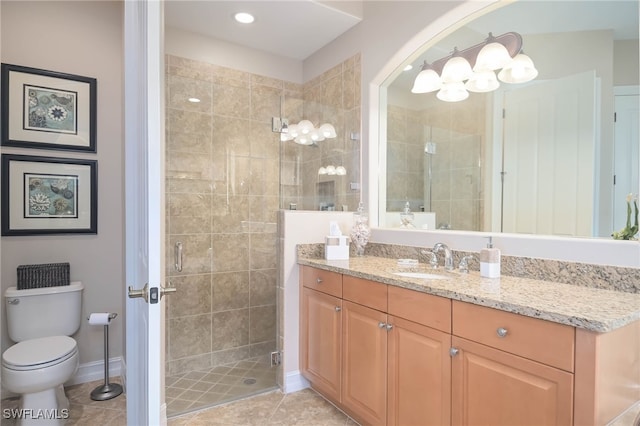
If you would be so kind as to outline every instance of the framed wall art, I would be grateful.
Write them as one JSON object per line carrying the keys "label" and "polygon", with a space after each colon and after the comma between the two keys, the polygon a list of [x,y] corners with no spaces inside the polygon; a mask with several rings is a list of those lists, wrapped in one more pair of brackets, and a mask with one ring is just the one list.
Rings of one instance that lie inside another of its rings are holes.
{"label": "framed wall art", "polygon": [[68,150],[96,152],[96,100],[97,82],[95,78],[86,77],[8,64],[1,64],[2,92],[1,107],[2,124],[2,145],[18,147]]}
{"label": "framed wall art", "polygon": [[35,235],[40,234],[97,234],[97,161],[7,154],[2,154],[1,236]]}

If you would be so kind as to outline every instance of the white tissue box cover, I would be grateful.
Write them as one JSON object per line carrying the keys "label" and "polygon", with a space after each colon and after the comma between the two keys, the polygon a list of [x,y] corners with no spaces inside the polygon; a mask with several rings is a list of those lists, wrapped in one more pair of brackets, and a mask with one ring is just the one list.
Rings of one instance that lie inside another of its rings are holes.
{"label": "white tissue box cover", "polygon": [[349,260],[349,244],[347,236],[327,236],[325,239],[325,260]]}

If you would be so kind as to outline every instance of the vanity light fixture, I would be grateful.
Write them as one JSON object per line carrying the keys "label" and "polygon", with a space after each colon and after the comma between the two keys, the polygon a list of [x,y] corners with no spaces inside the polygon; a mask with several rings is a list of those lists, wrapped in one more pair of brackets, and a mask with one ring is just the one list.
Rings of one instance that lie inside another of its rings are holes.
{"label": "vanity light fixture", "polygon": [[522,52],[522,38],[520,34],[513,32],[509,32],[496,37],[491,32],[485,41],[461,51],[455,48],[451,55],[437,60],[430,64],[425,61],[415,80],[411,92],[416,94],[438,91],[437,98],[444,101],[451,102],[461,101],[467,98],[470,92],[489,92],[497,89],[500,85],[499,80],[506,83],[523,83],[534,79],[538,74],[532,60]]}
{"label": "vanity light fixture", "polygon": [[187,99],[189,103],[190,102],[193,103],[198,103],[202,101],[199,98],[191,97]]}
{"label": "vanity light fixture", "polygon": [[280,132],[281,141],[291,141],[303,145],[312,145],[323,140],[333,138],[337,136],[334,126],[329,123],[325,123],[316,129],[311,121],[307,120],[302,120],[297,124],[292,124],[282,128]]}
{"label": "vanity light fixture", "polygon": [[335,175],[342,176],[346,175],[346,171],[345,167],[341,166],[338,166],[328,165],[324,167],[320,167],[318,170],[318,175]]}

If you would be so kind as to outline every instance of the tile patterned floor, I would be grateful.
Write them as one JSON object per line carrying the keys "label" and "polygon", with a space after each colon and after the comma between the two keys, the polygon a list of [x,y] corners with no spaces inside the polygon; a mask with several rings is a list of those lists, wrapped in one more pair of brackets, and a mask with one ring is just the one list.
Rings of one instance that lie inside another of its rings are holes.
{"label": "tile patterned floor", "polygon": [[168,426],[203,426],[214,425],[237,426],[267,425],[294,426],[358,426],[354,421],[311,389],[307,389],[285,395],[278,390],[193,413],[169,419]]}
{"label": "tile patterned floor", "polygon": [[188,372],[183,374],[166,377],[166,391],[167,415],[170,417],[192,411],[198,410],[267,391],[277,389],[276,380],[276,368],[271,366],[266,359],[262,357],[237,362],[216,367],[209,370]]}
{"label": "tile patterned floor", "polygon": [[[355,422],[311,389],[306,389],[301,391],[285,395],[278,390],[270,391],[247,398],[225,403],[209,408],[169,418],[167,426],[197,426],[214,425],[237,426],[264,425],[331,426],[358,426]],[[90,392],[104,382],[97,381],[68,387],[66,392],[70,402],[70,416],[66,426],[87,426],[91,425],[126,426],[126,400],[124,394],[108,401],[94,401],[90,399]],[[18,408],[18,398],[2,399],[2,408]],[[3,418],[0,422],[2,426],[16,426],[16,420]],[[112,382],[120,382],[115,378]]]}
{"label": "tile patterned floor", "polygon": [[[70,403],[69,412],[69,419],[66,421],[69,426],[76,425],[80,426],[89,425],[120,426],[126,426],[126,400],[124,394],[109,400],[103,401],[95,401],[91,400],[90,395],[91,391],[105,382],[102,380],[70,386],[66,388],[66,393]],[[19,405],[18,397],[2,400],[2,409],[17,409]],[[4,415],[0,422],[2,426],[12,426],[17,424],[16,419],[5,419]],[[115,383],[120,383],[120,379],[114,378],[109,381]]]}

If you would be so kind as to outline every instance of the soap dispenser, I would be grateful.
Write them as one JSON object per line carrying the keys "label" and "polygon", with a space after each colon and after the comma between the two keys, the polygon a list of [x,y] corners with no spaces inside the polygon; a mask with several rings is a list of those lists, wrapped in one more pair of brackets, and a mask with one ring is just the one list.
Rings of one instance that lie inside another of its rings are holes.
{"label": "soap dispenser", "polygon": [[402,213],[400,214],[401,224],[400,228],[414,228],[413,221],[414,219],[414,215],[411,211],[410,207],[410,203],[407,201],[404,208]]}
{"label": "soap dispenser", "polygon": [[483,277],[492,278],[496,278],[500,277],[501,271],[501,254],[499,249],[493,247],[492,241],[492,237],[488,237],[489,241],[486,248],[483,248],[480,252],[480,275]]}

